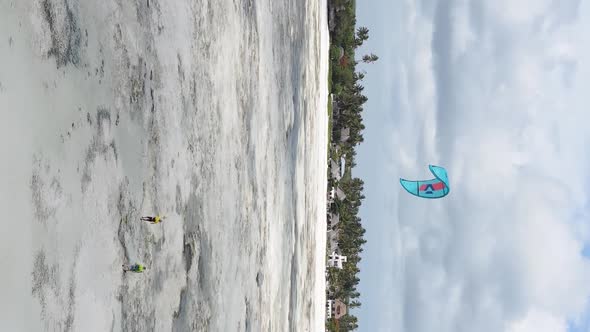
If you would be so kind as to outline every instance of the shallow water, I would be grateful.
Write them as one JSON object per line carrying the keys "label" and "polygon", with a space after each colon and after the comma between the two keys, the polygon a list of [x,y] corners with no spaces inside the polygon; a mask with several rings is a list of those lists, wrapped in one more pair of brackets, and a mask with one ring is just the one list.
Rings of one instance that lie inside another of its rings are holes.
{"label": "shallow water", "polygon": [[[327,59],[327,33],[324,1],[245,1],[215,0],[199,4],[189,1],[160,2],[98,1],[0,1],[0,24],[6,40],[0,41],[0,58],[7,66],[0,67],[0,121],[11,124],[2,134],[0,146],[14,161],[1,169],[2,207],[11,223],[2,238],[3,262],[10,270],[0,281],[14,289],[0,303],[5,311],[0,320],[2,329],[125,331],[320,331],[324,323],[325,202],[327,129],[326,105]],[[146,274],[122,274],[121,264],[140,261],[148,266]],[[163,214],[168,217],[160,226],[139,222],[140,215]],[[17,233],[27,240],[15,240]]]}

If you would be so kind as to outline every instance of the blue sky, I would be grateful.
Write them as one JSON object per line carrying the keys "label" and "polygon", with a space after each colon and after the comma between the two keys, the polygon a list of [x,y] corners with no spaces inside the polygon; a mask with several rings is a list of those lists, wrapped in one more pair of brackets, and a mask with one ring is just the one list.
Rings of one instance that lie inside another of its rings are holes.
{"label": "blue sky", "polygon": [[[361,307],[356,313],[360,321],[360,331],[445,332],[533,332],[589,332],[590,260],[582,253],[590,241],[588,176],[590,132],[587,128],[590,117],[590,4],[581,1],[553,0],[374,1],[357,3],[357,25],[370,28],[370,38],[359,52],[374,52],[381,57],[376,64],[359,66],[368,72],[364,84],[368,100],[364,111],[365,140],[359,147],[354,175],[365,180],[365,200],[360,213],[368,233],[361,266]],[[402,192],[397,179],[430,177],[427,165],[431,163],[447,167],[453,192],[442,200],[421,200]]]}

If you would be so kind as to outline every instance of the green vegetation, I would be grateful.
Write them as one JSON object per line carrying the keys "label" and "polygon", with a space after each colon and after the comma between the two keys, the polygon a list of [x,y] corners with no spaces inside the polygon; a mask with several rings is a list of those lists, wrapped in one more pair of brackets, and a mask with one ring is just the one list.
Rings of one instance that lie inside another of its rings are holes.
{"label": "green vegetation", "polygon": [[[332,121],[328,121],[328,158],[330,158],[330,147],[332,140]],[[328,110],[328,119],[332,119],[333,115],[333,104],[331,98],[328,96],[327,106]],[[330,94],[332,87],[332,79],[331,74],[332,72],[331,65],[329,65],[328,70],[328,91]]]}
{"label": "green vegetation", "polygon": [[[363,180],[353,177],[351,170],[355,165],[355,147],[363,141],[362,132],[365,128],[362,122],[363,104],[368,100],[362,93],[364,88],[361,84],[365,74],[356,71],[357,62],[354,51],[369,38],[369,30],[365,27],[356,28],[355,0],[328,0],[330,35],[330,47],[329,88],[334,100],[334,106],[329,105],[330,125],[330,135],[329,158],[339,164],[342,157],[346,160],[343,178],[336,179],[329,176],[329,190],[333,187],[339,187],[346,197],[334,199],[329,212],[339,215],[340,222],[334,227],[338,230],[338,253],[348,257],[342,269],[328,267],[328,299],[338,299],[345,303],[349,309],[361,306],[359,299],[360,294],[357,290],[360,256],[363,244],[367,241],[363,238],[365,232],[358,214],[363,198]],[[327,320],[326,327],[329,331],[354,331],[358,326],[356,317],[348,312],[337,321],[332,318]],[[362,56],[362,62],[369,64],[379,59],[375,54]]]}
{"label": "green vegetation", "polygon": [[[330,158],[330,147],[332,140],[332,121],[329,121],[328,124],[328,150],[327,148],[328,154],[328,158]],[[327,104],[328,110],[328,118],[331,119],[332,119],[333,115],[333,107],[330,98],[328,98],[328,106]]]}

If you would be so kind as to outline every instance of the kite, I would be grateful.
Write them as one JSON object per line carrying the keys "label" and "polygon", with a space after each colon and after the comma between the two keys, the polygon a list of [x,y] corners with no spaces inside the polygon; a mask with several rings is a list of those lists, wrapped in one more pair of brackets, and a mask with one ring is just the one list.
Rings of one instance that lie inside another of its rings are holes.
{"label": "kite", "polygon": [[400,183],[405,190],[411,194],[423,198],[435,199],[436,198],[441,198],[447,195],[450,190],[448,178],[446,170],[442,167],[432,165],[428,165],[431,172],[435,177],[434,179],[419,181],[411,181],[400,178]]}

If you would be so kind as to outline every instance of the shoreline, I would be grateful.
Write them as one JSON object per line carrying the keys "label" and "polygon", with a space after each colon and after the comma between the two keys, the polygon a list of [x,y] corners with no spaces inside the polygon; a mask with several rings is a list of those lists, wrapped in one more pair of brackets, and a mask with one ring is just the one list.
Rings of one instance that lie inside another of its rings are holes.
{"label": "shoreline", "polygon": [[[326,314],[325,306],[327,285],[325,276],[327,271],[325,256],[327,245],[325,234],[326,224],[326,197],[324,194],[328,181],[327,174],[327,159],[329,152],[331,120],[328,111],[324,116],[325,123],[323,126],[325,133],[324,137],[326,144],[323,145],[325,159],[323,164],[326,169],[324,173],[325,178],[320,189],[320,207],[324,207],[323,212],[318,217],[317,240],[316,253],[317,253],[315,282],[320,286],[316,293],[321,303],[316,308],[316,314],[319,319],[315,331],[321,331],[325,330]],[[319,48],[320,49],[319,80],[320,84],[326,84],[320,95],[318,102],[318,109],[321,110],[328,105],[330,98],[330,88],[328,83],[329,77],[329,55],[330,41],[328,21],[328,0],[320,0],[319,6],[320,10],[319,25],[320,29]]]}
{"label": "shoreline", "polygon": [[[329,42],[328,75],[326,82],[328,86],[328,96],[326,100],[329,134],[327,147],[326,216],[326,272],[325,331],[350,331],[358,328],[358,319],[350,310],[361,306],[358,288],[362,247],[366,241],[363,236],[365,232],[359,214],[359,209],[364,198],[363,191],[364,182],[352,174],[355,166],[356,146],[363,142],[362,132],[364,128],[362,116],[363,105],[368,99],[362,93],[365,74],[363,70],[357,71],[357,66],[361,60],[357,60],[356,50],[369,38],[369,30],[365,27],[356,27],[356,4],[354,0],[327,0],[326,12],[328,19]],[[378,60],[378,56],[372,53],[361,56],[362,62],[368,64]]]}

